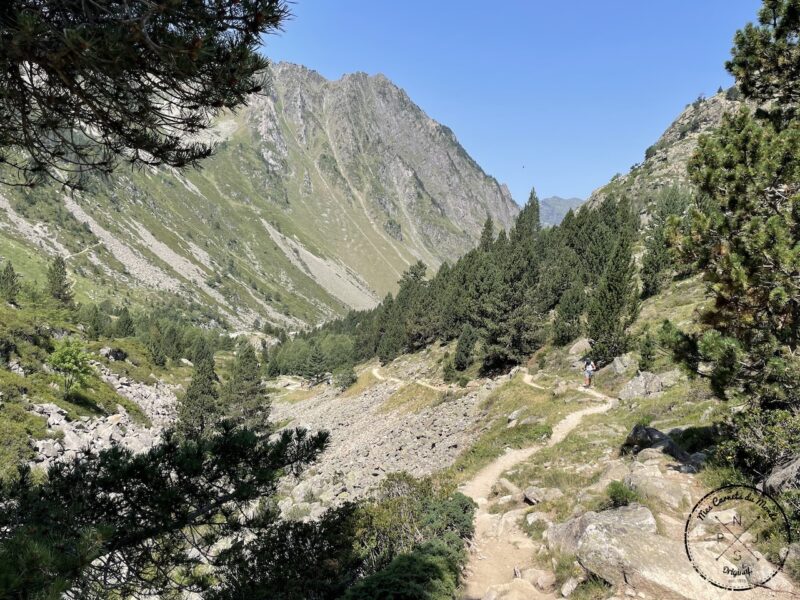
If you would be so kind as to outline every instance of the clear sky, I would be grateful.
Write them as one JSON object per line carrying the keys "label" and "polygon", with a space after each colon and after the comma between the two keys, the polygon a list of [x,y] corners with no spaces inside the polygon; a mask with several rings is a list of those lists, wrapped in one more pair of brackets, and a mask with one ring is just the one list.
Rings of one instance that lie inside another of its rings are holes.
{"label": "clear sky", "polygon": [[573,0],[569,2],[534,0],[459,0],[298,0],[291,5],[294,16],[280,36],[268,37],[265,52],[272,59],[303,64],[334,80],[349,72],[383,73],[401,87],[431,117],[451,128],[465,148],[488,173],[508,184],[516,201],[523,204],[532,185],[541,197],[554,195],[583,197],[642,159],[645,151],[690,101],[733,83],[724,68],[736,29],[755,19],[760,0]]}

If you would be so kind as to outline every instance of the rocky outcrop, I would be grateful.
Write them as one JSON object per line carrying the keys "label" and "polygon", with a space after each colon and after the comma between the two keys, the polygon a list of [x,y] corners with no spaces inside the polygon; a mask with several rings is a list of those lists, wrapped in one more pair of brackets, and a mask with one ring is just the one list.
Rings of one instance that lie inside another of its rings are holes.
{"label": "rocky outcrop", "polygon": [[[645,398],[659,395],[665,390],[677,384],[684,376],[676,369],[663,373],[659,374],[643,371],[623,386],[619,393],[619,398],[623,400],[629,400],[635,398]],[[613,368],[616,373],[623,373],[627,367],[620,362],[619,369]]]}

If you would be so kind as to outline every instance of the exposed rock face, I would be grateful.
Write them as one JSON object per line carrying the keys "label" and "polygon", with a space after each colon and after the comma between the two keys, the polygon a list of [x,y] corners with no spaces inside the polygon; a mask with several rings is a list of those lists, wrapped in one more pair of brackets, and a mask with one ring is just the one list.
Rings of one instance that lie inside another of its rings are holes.
{"label": "exposed rock face", "polygon": [[586,201],[580,198],[563,198],[555,196],[540,199],[540,221],[543,226],[552,226],[560,224],[563,219],[569,211],[576,209]]}
{"label": "exposed rock face", "polygon": [[63,438],[38,440],[34,444],[37,454],[32,464],[47,468],[55,462],[72,460],[80,451],[88,448],[98,452],[117,444],[137,453],[146,451],[158,442],[164,430],[174,422],[176,406],[175,387],[161,383],[148,385],[120,377],[100,365],[96,364],[105,380],[115,387],[118,393],[137,404],[151,421],[152,427],[145,427],[135,422],[122,406],[118,406],[118,413],[102,417],[85,417],[72,421],[67,420],[67,413],[55,404],[34,404],[32,411],[47,417],[47,425],[51,430],[62,432]]}
{"label": "exposed rock face", "polygon": [[593,208],[598,206],[612,193],[623,194],[632,199],[636,208],[646,213],[658,190],[675,185],[688,185],[688,177],[686,167],[689,159],[697,146],[700,135],[707,133],[719,125],[725,112],[735,112],[743,106],[743,102],[728,99],[725,93],[719,93],[702,101],[690,104],[667,129],[655,144],[648,149],[644,162],[633,168],[628,174],[617,177],[608,184],[593,192],[585,205]]}

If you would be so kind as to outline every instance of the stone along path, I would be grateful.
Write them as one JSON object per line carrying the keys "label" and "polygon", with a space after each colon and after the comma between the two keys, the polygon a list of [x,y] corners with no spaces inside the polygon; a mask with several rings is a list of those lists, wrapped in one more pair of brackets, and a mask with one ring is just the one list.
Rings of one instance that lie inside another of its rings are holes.
{"label": "stone along path", "polygon": [[[518,586],[518,597],[533,600],[555,598],[552,594],[541,593],[526,581],[515,577],[515,570],[521,571],[532,566],[532,557],[536,548],[531,538],[521,531],[517,524],[525,509],[501,514],[492,514],[489,510],[488,496],[504,472],[525,461],[543,447],[551,447],[563,441],[569,433],[577,427],[584,416],[605,412],[615,406],[617,400],[591,389],[581,390],[604,402],[569,414],[556,424],[547,443],[509,451],[479,471],[472,479],[461,486],[460,491],[474,500],[478,505],[475,517],[475,533],[462,596],[465,600],[479,600],[492,597],[492,591],[501,587],[509,592]],[[524,379],[525,383],[538,389],[542,386],[532,383],[528,374]]]}

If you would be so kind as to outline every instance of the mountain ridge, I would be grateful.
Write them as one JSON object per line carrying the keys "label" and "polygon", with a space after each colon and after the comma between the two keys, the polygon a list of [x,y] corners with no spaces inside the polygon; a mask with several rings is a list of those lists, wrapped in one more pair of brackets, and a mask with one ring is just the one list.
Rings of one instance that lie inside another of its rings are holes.
{"label": "mountain ridge", "polygon": [[436,122],[384,75],[350,74],[332,82],[307,67],[278,62],[265,73],[267,89],[238,112],[225,114],[200,138],[217,143],[217,150],[199,169],[180,172],[170,168],[121,169],[109,179],[91,178],[85,191],[66,194],[53,188],[2,191],[0,256],[10,258],[27,279],[42,279],[47,255],[68,256],[79,299],[97,301],[107,297],[143,304],[175,294],[239,328],[248,328],[257,320],[296,330],[356,309],[369,308],[395,288],[403,271],[420,259],[433,269],[473,248],[487,215],[507,229],[519,210],[505,187],[488,174],[468,155],[449,128]]}

